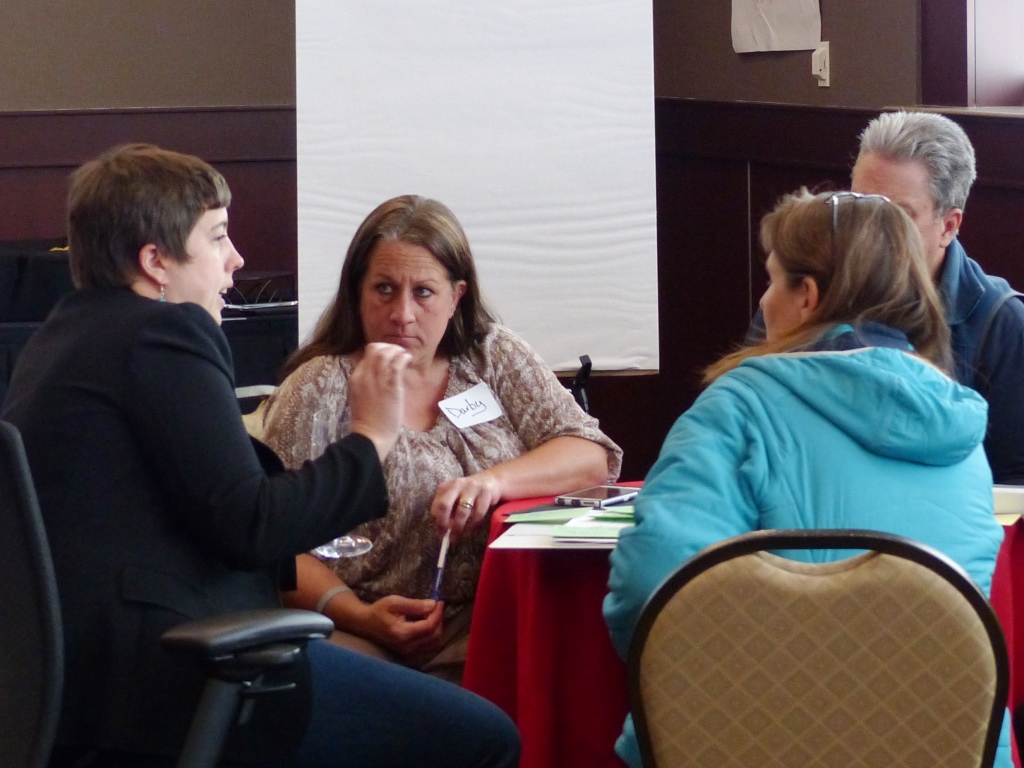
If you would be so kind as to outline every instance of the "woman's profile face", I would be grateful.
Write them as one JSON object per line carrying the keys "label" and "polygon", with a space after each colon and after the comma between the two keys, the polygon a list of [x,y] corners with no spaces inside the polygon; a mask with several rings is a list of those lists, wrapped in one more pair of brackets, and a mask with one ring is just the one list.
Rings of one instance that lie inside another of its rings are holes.
{"label": "woman's profile face", "polygon": [[166,300],[174,303],[189,302],[198,304],[208,311],[217,323],[221,324],[221,313],[225,305],[223,294],[233,286],[233,273],[243,265],[244,261],[233,245],[227,233],[228,217],[226,208],[209,209],[202,214],[188,236],[185,246],[188,260],[184,262],[169,261],[167,267]]}
{"label": "woman's profile face", "polygon": [[459,301],[466,288],[465,281],[451,282],[445,269],[429,250],[421,246],[398,241],[381,240],[370,254],[367,272],[362,282],[360,294],[360,313],[366,342],[385,342],[400,345],[413,355],[413,365],[429,363],[433,359]]}
{"label": "woman's profile face", "polygon": [[812,279],[806,276],[798,286],[790,287],[788,277],[773,251],[765,262],[769,278],[769,284],[760,301],[760,305],[764,318],[767,340],[773,341],[800,327],[817,304],[815,291],[814,306],[809,306],[806,283]]}

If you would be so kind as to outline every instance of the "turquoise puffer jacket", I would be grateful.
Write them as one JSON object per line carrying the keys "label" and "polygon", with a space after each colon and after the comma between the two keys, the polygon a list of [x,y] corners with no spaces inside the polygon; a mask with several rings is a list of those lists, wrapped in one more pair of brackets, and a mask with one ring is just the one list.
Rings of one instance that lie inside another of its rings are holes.
{"label": "turquoise puffer jacket", "polygon": [[[928,364],[898,349],[871,347],[856,350],[780,354],[753,358],[718,379],[675,424],[635,503],[636,526],[624,531],[611,558],[610,591],[603,611],[616,649],[625,655],[641,608],[660,583],[684,561],[711,543],[752,530],[780,528],[855,528],[887,531],[930,544],[959,563],[988,594],[1003,532],[993,515],[992,476],[981,444],[986,432],[987,405],[976,392],[956,383]],[[632,723],[629,718],[616,750],[629,765],[640,766]],[[1004,725],[996,766],[1010,766],[1008,717]],[[839,559],[842,553],[815,552],[812,559]]]}

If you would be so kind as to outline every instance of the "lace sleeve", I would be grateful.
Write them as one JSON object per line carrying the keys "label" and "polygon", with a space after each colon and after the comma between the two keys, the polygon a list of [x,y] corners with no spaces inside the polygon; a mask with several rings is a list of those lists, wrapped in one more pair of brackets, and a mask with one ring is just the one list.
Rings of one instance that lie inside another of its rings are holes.
{"label": "lace sleeve", "polygon": [[[309,361],[290,374],[269,400],[265,411],[263,441],[277,453],[288,469],[294,469],[312,457],[313,416],[317,411],[326,410],[333,423],[337,424],[345,410],[347,399],[347,377],[343,374],[337,356],[322,356]],[[331,434],[331,440],[339,439],[340,434]]]}
{"label": "lace sleeve", "polygon": [[484,344],[485,369],[489,372],[492,387],[505,412],[527,449],[531,450],[555,437],[566,436],[578,437],[600,444],[608,454],[609,481],[617,480],[621,467],[622,450],[600,430],[597,420],[583,412],[571,395],[530,345],[512,331],[496,325]]}

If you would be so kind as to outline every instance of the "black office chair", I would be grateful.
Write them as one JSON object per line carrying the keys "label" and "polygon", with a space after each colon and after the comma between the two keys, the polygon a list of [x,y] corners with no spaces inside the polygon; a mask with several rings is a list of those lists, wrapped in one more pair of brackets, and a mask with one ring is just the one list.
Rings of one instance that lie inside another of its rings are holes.
{"label": "black office chair", "polygon": [[[63,677],[63,643],[59,603],[53,565],[22,441],[16,427],[0,421],[0,765],[4,768],[44,768],[49,761],[59,714]],[[178,625],[164,634],[163,643],[170,651],[195,653],[207,671],[208,678],[178,762],[179,768],[214,768],[226,737],[248,694],[261,694],[260,679],[266,671],[295,662],[308,640],[329,636],[334,624],[324,616],[308,611],[272,608],[209,618]]]}
{"label": "black office chair", "polygon": [[0,764],[14,768],[43,768],[48,761],[57,723],[63,675],[63,642],[55,577],[44,530],[20,437],[15,428],[0,421],[0,594],[0,725]]}
{"label": "black office chair", "polygon": [[568,388],[576,401],[585,413],[590,413],[590,409],[589,400],[586,389],[592,369],[592,361],[588,355],[582,355],[579,357],[581,365]]}
{"label": "black office chair", "polygon": [[[646,768],[677,766],[875,766],[922,765],[967,768],[992,766],[1007,702],[1008,666],[1006,647],[997,618],[983,594],[961,568],[939,552],[901,537],[868,531],[757,531],[713,545],[687,561],[655,592],[641,613],[628,658],[630,700],[640,751]],[[810,549],[867,550],[853,558],[827,563],[796,562],[768,551]]]}

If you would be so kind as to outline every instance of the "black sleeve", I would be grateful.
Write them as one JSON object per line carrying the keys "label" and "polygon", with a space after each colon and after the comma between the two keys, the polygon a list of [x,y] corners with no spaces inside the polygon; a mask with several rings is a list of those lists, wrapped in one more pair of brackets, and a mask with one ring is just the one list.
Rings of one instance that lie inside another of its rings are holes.
{"label": "black sleeve", "polygon": [[273,563],[310,549],[386,512],[387,496],[383,474],[372,441],[354,434],[332,445],[322,457],[293,472],[266,472],[245,430],[234,393],[229,349],[224,335],[203,308],[184,303],[158,315],[139,331],[128,364],[129,391],[125,396],[130,419],[172,511],[203,546],[232,567],[253,568]]}
{"label": "black sleeve", "polygon": [[995,482],[1001,484],[1024,485],[1024,302],[1016,298],[1007,301],[999,310],[992,322],[979,357],[977,380],[980,392],[989,403],[988,431],[985,442],[985,448]]}

